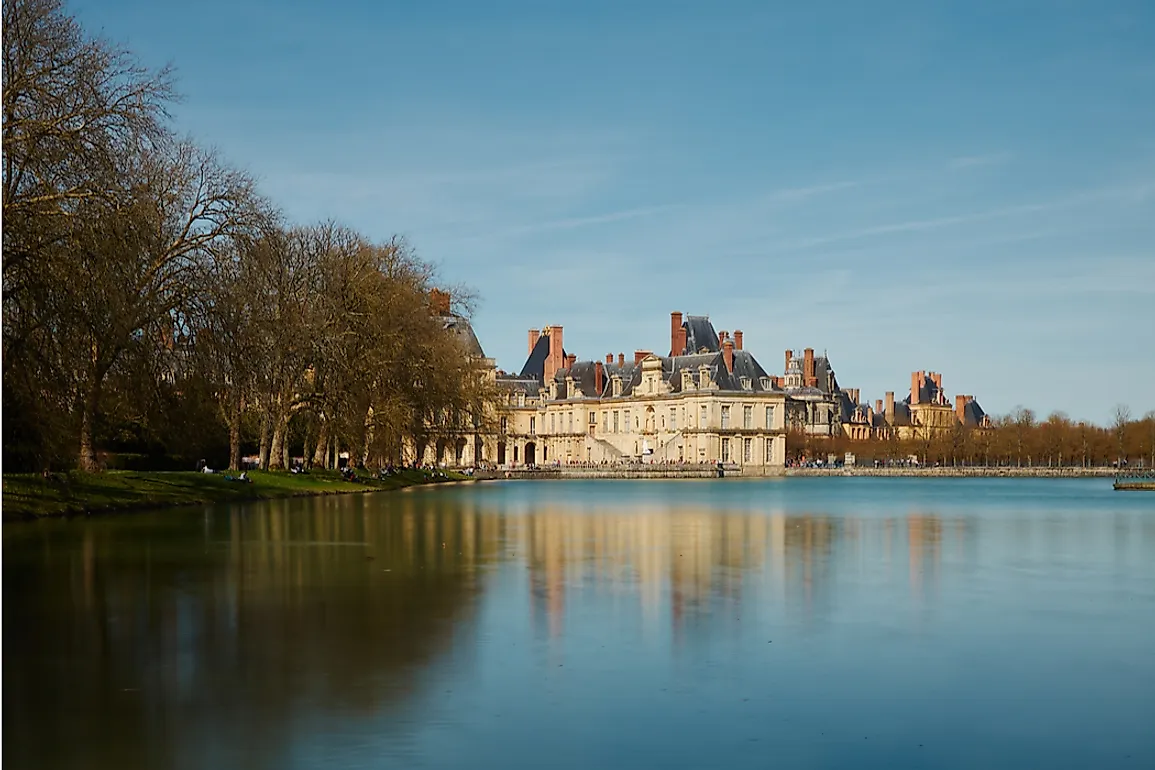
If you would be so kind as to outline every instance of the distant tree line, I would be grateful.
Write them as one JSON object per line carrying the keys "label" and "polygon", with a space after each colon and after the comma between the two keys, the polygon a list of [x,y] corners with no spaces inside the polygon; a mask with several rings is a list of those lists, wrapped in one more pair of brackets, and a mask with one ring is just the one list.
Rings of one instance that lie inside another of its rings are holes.
{"label": "distant tree line", "polygon": [[[339,451],[348,451],[355,462],[401,460],[402,445],[423,447],[442,434],[483,428],[489,391],[454,334],[429,306],[434,270],[399,239],[379,244],[333,222],[294,227],[258,192],[251,178],[171,128],[167,109],[174,97],[172,72],[145,68],[129,51],[87,34],[57,0],[12,0],[3,6],[3,458],[5,471],[73,467],[98,470],[108,450],[170,458],[180,465],[208,455],[237,468],[243,449],[258,450],[263,467],[284,467],[292,451],[332,466]],[[459,288],[452,291],[455,312],[469,314],[472,295]]]}
{"label": "distant tree line", "polygon": [[894,436],[866,441],[853,441],[844,435],[834,438],[813,437],[795,434],[788,437],[788,452],[791,460],[806,458],[826,460],[828,453],[843,457],[845,452],[855,453],[857,463],[904,461],[913,456],[922,464],[946,466],[1053,467],[1098,467],[1121,465],[1131,468],[1155,468],[1155,410],[1135,420],[1126,406],[1115,408],[1112,424],[1105,427],[1071,419],[1062,412],[1055,412],[1041,422],[1031,409],[1019,407],[1010,414],[993,419],[992,428],[978,429],[957,425],[948,430],[914,429],[912,435],[903,439]]}

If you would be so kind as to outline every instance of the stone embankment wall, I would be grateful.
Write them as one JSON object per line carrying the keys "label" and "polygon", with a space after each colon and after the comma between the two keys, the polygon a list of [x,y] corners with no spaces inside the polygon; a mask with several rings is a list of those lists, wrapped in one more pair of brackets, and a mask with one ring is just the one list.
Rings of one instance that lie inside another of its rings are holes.
{"label": "stone embankment wall", "polygon": [[[718,466],[714,464],[634,464],[549,466],[533,469],[488,470],[475,473],[475,478],[484,479],[664,479],[719,478]],[[723,467],[724,477],[739,477],[743,476],[740,466],[729,464]]]}
{"label": "stone embankment wall", "polygon": [[850,468],[788,468],[785,475],[794,477],[813,476],[864,476],[887,477],[1006,477],[1061,478],[1114,477],[1118,472],[1111,468],[1092,468],[1070,467],[1058,468],[1036,467],[976,467],[894,468],[854,467]]}
{"label": "stone embankment wall", "polygon": [[[853,467],[849,468],[787,468],[783,474],[792,477],[928,477],[951,478],[978,477],[1062,478],[1115,477],[1116,471],[1110,468],[982,467],[894,468]],[[534,469],[518,469],[478,471],[474,477],[480,480],[507,479],[651,479],[674,478],[718,478],[717,466],[712,464],[698,465],[629,464],[624,465],[550,466]],[[752,474],[743,474],[741,466],[727,464],[724,468],[724,478],[740,478]]]}

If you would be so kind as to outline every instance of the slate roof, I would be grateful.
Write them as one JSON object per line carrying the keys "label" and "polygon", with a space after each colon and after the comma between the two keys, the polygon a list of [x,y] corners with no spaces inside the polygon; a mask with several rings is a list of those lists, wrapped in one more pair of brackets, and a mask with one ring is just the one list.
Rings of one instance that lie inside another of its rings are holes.
{"label": "slate roof", "polygon": [[517,376],[507,375],[497,377],[496,382],[497,386],[502,389],[513,392],[520,392],[524,393],[528,396],[538,396],[541,390],[541,383],[537,380],[531,377],[527,378]]}
{"label": "slate roof", "polygon": [[964,425],[971,427],[980,427],[986,414],[977,401],[971,400],[964,406]]}
{"label": "slate roof", "polygon": [[441,316],[444,327],[454,332],[469,354],[484,358],[484,351],[469,321],[463,317],[454,315]]}
{"label": "slate roof", "polygon": [[[535,377],[539,383],[544,383],[544,375],[545,363],[549,355],[549,349],[550,339],[548,335],[542,335],[538,340],[526,361],[519,375],[521,377]],[[567,358],[563,347],[562,356],[563,361]]]}
{"label": "slate roof", "polygon": [[688,316],[682,325],[686,330],[687,341],[686,352],[692,355],[697,353],[704,348],[709,352],[719,352],[721,348],[717,334],[708,316]]}
{"label": "slate roof", "polygon": [[[721,391],[745,392],[750,393],[783,392],[773,386],[768,375],[750,352],[734,350],[734,372],[726,371],[722,352],[669,357],[660,357],[663,380],[669,384],[672,393],[682,393],[682,370],[689,370],[696,385],[699,379],[699,366],[709,366],[711,382]],[[575,363],[572,369],[564,368],[556,372],[557,397],[561,399],[572,397],[567,391],[566,378],[571,375],[584,397],[612,397],[612,381],[616,374],[622,378],[621,397],[633,396],[642,381],[643,367],[630,361],[620,367],[615,364],[603,364],[603,386],[601,394],[595,393],[595,361],[581,361]],[[750,377],[751,388],[743,389],[741,377]],[[768,387],[763,387],[762,378],[766,378]]]}

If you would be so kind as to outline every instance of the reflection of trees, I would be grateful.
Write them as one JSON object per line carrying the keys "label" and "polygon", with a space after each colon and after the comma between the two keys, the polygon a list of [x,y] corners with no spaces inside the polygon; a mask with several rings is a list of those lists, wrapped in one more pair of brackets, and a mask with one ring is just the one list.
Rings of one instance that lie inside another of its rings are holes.
{"label": "reflection of trees", "polygon": [[[359,496],[275,502],[230,513],[198,515],[170,511],[153,517],[119,518],[26,529],[4,555],[4,760],[13,766],[250,766],[283,767],[295,720],[317,711],[357,716],[389,708],[418,688],[421,668],[450,645],[454,625],[476,599],[475,569],[492,556],[497,521],[412,505],[410,496],[399,495],[393,509],[369,511],[370,501]],[[218,756],[212,752],[224,747],[249,747],[246,756]]]}

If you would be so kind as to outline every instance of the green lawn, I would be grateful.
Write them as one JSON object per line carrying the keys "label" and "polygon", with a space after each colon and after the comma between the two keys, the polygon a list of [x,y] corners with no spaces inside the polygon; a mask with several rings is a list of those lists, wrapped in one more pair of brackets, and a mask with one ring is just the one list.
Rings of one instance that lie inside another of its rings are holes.
{"label": "green lawn", "polygon": [[[46,479],[37,474],[7,474],[3,476],[2,508],[4,521],[33,519],[38,517],[190,504],[200,504],[394,489],[437,481],[427,472],[407,470],[387,479],[358,482],[344,482],[337,471],[313,470],[303,476],[285,472],[249,471],[252,484],[226,480],[224,473],[111,471],[95,474],[73,472]],[[467,477],[449,472],[451,481]]]}

